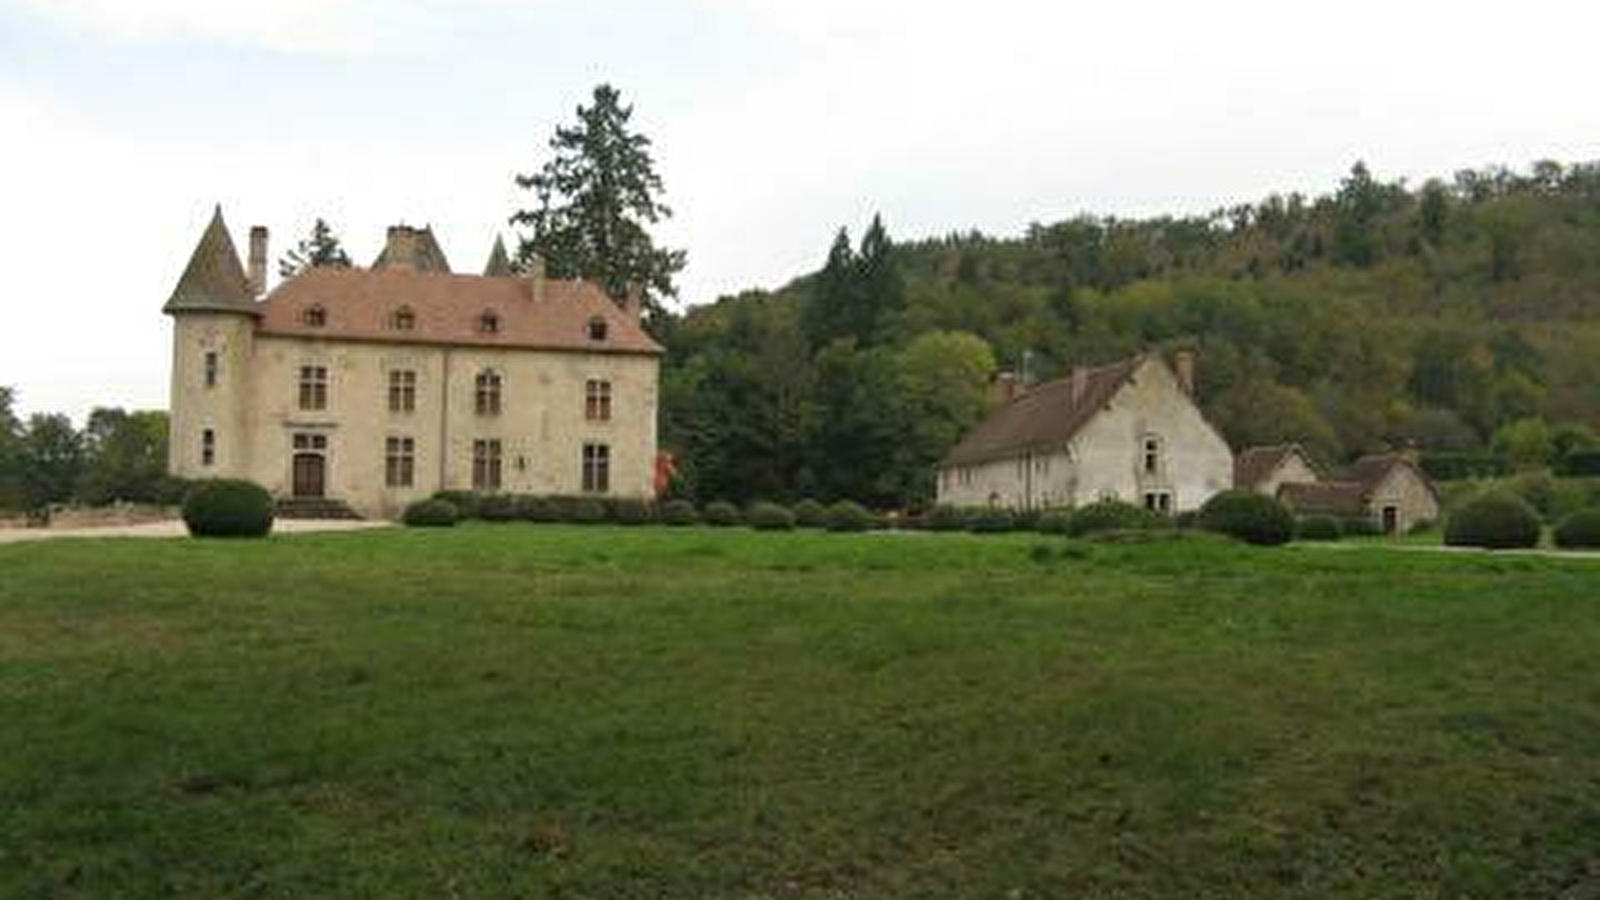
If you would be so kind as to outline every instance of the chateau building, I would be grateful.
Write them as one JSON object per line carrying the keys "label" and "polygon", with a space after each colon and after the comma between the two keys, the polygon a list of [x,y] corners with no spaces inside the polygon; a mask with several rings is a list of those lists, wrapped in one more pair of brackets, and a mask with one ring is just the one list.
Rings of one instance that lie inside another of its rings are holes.
{"label": "chateau building", "polygon": [[619,306],[593,283],[546,278],[537,261],[529,275],[514,275],[498,239],[483,275],[455,274],[429,228],[390,227],[383,251],[369,268],[308,268],[266,293],[267,231],[251,229],[248,272],[217,209],[163,310],[174,319],[169,470],[185,478],[236,477],[256,481],[281,499],[342,504],[363,516],[395,517],[407,503],[442,489],[649,497],[655,468],[659,346],[641,329],[637,300]]}
{"label": "chateau building", "polygon": [[1183,351],[1170,360],[1151,352],[1096,368],[1079,367],[1065,378],[1027,388],[1003,377],[1001,405],[958,443],[937,468],[937,502],[955,506],[1002,506],[1018,509],[1072,507],[1108,498],[1139,504],[1163,514],[1191,510],[1232,485],[1234,462],[1229,445],[1201,412],[1193,399],[1194,355]]}

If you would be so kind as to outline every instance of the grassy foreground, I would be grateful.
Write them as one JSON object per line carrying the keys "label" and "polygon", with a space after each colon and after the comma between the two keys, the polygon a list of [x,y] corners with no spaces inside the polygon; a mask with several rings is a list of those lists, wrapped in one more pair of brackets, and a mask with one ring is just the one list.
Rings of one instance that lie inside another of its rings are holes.
{"label": "grassy foreground", "polygon": [[1600,562],[1317,548],[1264,550],[1207,543],[1090,547],[1039,537],[767,535],[736,531],[509,526],[272,538],[267,542],[91,541],[0,547],[0,897],[514,898],[1590,897],[1600,874]]}

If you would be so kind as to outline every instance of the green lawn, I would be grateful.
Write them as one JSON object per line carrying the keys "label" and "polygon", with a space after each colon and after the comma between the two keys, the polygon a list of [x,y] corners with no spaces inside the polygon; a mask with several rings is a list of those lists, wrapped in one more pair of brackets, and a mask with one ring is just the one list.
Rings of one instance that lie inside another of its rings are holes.
{"label": "green lawn", "polygon": [[1592,898],[1600,879],[1600,561],[1306,548],[1262,550],[1198,541],[1137,546],[1083,545],[1032,536],[756,534],[749,531],[510,526],[285,537],[262,542],[68,541],[0,548],[0,898],[901,898]]}

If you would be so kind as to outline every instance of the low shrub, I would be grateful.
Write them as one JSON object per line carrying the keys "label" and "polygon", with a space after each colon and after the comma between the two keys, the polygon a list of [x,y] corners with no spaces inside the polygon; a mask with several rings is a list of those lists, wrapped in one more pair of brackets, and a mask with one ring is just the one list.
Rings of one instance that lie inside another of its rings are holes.
{"label": "low shrub", "polygon": [[478,503],[477,517],[487,522],[508,522],[520,518],[519,502],[517,497],[510,494],[494,493],[482,496]]}
{"label": "low shrub", "polygon": [[1600,548],[1600,507],[1594,507],[1569,514],[1555,528],[1553,537],[1556,546],[1565,549],[1581,549]]}
{"label": "low shrub", "polygon": [[478,518],[479,494],[471,491],[446,490],[434,493],[433,498],[448,501],[456,508],[459,520],[465,520]]}
{"label": "low shrub", "polygon": [[981,534],[1009,532],[1020,527],[1015,516],[1011,510],[1001,507],[995,507],[975,511],[967,518],[966,525],[968,531]]}
{"label": "low shrub", "polygon": [[1012,525],[1015,530],[1032,531],[1036,529],[1041,512],[1037,509],[1013,510],[1012,519]]}
{"label": "low shrub", "polygon": [[689,526],[698,523],[700,517],[693,503],[687,500],[676,499],[668,501],[662,505],[660,512],[660,520],[668,526]]}
{"label": "low shrub", "polygon": [[864,532],[874,527],[875,522],[874,515],[859,504],[848,500],[840,500],[829,507],[826,525],[827,530],[834,532]]}
{"label": "low shrub", "polygon": [[1444,543],[1449,546],[1461,546],[1494,549],[1537,547],[1541,532],[1541,521],[1535,510],[1519,496],[1507,491],[1495,491],[1480,495],[1467,501],[1448,517],[1444,530]]}
{"label": "low shrub", "polygon": [[810,498],[806,498],[795,504],[793,511],[796,525],[801,528],[821,528],[826,527],[827,509],[822,503]]}
{"label": "low shrub", "polygon": [[1297,525],[1297,539],[1305,541],[1338,541],[1342,535],[1340,524],[1337,518],[1327,515],[1309,515],[1300,519]]}
{"label": "low shrub", "polygon": [[1367,516],[1350,516],[1337,519],[1342,536],[1359,537],[1371,537],[1383,535],[1383,530],[1379,523]]}
{"label": "low shrub", "polygon": [[1067,534],[1070,527],[1072,515],[1070,510],[1054,509],[1041,512],[1035,524],[1035,531],[1046,534]]}
{"label": "low shrub", "polygon": [[1068,533],[1073,536],[1084,536],[1098,531],[1117,530],[1144,530],[1170,527],[1170,520],[1145,508],[1114,499],[1103,499],[1076,509],[1071,515],[1068,525]]}
{"label": "low shrub", "polygon": [[928,515],[926,524],[928,529],[932,531],[943,532],[960,531],[965,529],[968,516],[967,510],[952,506],[937,506]]}
{"label": "low shrub", "polygon": [[185,498],[182,508],[183,519],[191,535],[198,537],[262,537],[270,532],[273,520],[273,499],[263,487],[248,481],[233,479],[218,479],[196,482]]}
{"label": "low shrub", "polygon": [[764,531],[783,531],[792,530],[795,526],[796,522],[794,513],[784,506],[769,502],[756,502],[750,506],[746,518],[747,523],[754,529]]}
{"label": "low shrub", "polygon": [[654,511],[652,506],[648,501],[637,498],[616,498],[610,505],[610,518],[617,523],[623,525],[641,525],[650,523],[654,518]]}
{"label": "low shrub", "polygon": [[1556,472],[1561,475],[1570,477],[1593,476],[1600,476],[1600,449],[1587,448],[1570,451],[1558,461],[1555,466]]}
{"label": "low shrub", "polygon": [[453,527],[458,521],[458,511],[450,501],[435,497],[416,501],[405,507],[402,518],[404,525],[411,527]]}
{"label": "low shrub", "polygon": [[1253,491],[1231,490],[1214,495],[1200,509],[1199,523],[1203,529],[1232,537],[1253,545],[1274,546],[1289,542],[1295,534],[1295,522],[1291,513],[1275,499]]}
{"label": "low shrub", "polygon": [[731,503],[724,501],[713,501],[705,505],[703,515],[704,521],[711,526],[720,527],[728,527],[740,525],[742,518],[738,508]]}
{"label": "low shrub", "polygon": [[1546,472],[1530,472],[1517,475],[1506,481],[1506,486],[1528,503],[1545,522],[1555,522],[1589,505],[1587,494],[1581,484],[1568,480],[1555,478]]}
{"label": "low shrub", "polygon": [[517,495],[516,500],[517,518],[525,521],[543,523],[556,522],[560,521],[560,512],[549,498],[535,495]]}

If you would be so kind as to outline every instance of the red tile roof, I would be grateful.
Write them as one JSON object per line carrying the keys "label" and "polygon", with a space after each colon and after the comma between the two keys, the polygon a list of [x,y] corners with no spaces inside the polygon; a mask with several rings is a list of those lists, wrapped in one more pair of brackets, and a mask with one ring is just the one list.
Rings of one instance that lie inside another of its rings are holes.
{"label": "red tile roof", "polygon": [[1291,511],[1298,513],[1320,513],[1341,516],[1352,516],[1363,515],[1367,512],[1368,489],[1360,483],[1346,481],[1297,483],[1284,484],[1279,488],[1278,497]]}
{"label": "red tile roof", "polygon": [[[312,268],[279,285],[260,305],[262,316],[259,332],[266,334],[396,342],[660,355],[662,348],[599,288],[585,281],[542,280],[536,300],[530,278],[446,274],[391,267],[378,269]],[[393,327],[393,313],[407,307],[415,319],[413,329],[404,332]],[[314,305],[325,310],[325,324],[319,328],[305,323],[303,312]],[[606,339],[598,342],[590,338],[589,323],[598,317],[606,322]],[[480,321],[487,312],[497,317],[499,326],[493,334],[480,331]]]}

